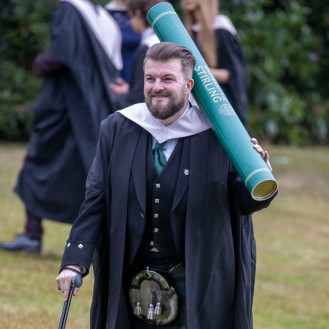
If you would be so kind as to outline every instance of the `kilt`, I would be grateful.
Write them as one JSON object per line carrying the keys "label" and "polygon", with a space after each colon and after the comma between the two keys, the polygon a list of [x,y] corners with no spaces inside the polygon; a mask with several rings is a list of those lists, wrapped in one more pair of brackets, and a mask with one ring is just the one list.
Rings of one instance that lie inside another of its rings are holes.
{"label": "kilt", "polygon": [[[185,269],[182,264],[173,270],[170,274],[171,281],[175,289],[178,296],[179,302],[179,308],[178,315],[174,321],[168,324],[159,326],[146,323],[135,316],[132,317],[132,328],[137,329],[150,329],[154,328],[173,329],[187,329],[186,318],[186,286],[185,273]],[[169,266],[161,266],[157,265],[153,267],[160,270],[165,271]],[[150,269],[154,268],[149,265]]]}

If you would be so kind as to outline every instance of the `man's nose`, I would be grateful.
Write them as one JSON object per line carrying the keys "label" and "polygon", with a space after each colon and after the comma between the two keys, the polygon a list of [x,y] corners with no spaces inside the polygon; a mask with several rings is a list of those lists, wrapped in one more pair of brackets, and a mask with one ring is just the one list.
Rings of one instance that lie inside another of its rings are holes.
{"label": "man's nose", "polygon": [[163,88],[163,82],[162,84],[161,80],[155,80],[153,87],[153,90],[158,91],[158,90],[162,90]]}

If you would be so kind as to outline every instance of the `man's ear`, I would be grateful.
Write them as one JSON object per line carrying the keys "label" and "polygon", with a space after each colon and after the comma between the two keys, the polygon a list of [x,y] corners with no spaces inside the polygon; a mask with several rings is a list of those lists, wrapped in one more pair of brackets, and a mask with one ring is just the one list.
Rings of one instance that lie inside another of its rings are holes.
{"label": "man's ear", "polygon": [[192,78],[188,80],[186,84],[185,94],[186,92],[186,94],[190,93],[194,86],[194,81]]}

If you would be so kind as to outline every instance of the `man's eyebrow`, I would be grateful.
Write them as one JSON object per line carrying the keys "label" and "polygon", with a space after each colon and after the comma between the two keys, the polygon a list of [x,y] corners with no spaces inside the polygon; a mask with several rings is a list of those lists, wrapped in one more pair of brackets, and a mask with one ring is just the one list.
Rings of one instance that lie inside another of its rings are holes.
{"label": "man's eyebrow", "polygon": [[173,74],[167,73],[169,74],[166,74],[162,77],[175,77],[173,78],[177,77]]}
{"label": "man's eyebrow", "polygon": [[[159,77],[162,79],[167,78],[171,78],[176,79],[176,76],[174,74],[168,73],[162,76]],[[156,76],[153,74],[147,73],[143,76],[145,77],[143,78],[150,77],[154,78]]]}

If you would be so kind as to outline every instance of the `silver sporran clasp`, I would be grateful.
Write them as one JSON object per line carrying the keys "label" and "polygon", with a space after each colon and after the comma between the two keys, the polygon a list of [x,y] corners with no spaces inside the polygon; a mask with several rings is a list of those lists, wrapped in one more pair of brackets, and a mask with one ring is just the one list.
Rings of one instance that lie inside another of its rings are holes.
{"label": "silver sporran clasp", "polygon": [[129,289],[129,296],[130,302],[134,315],[140,319],[150,324],[157,325],[159,326],[171,323],[177,316],[178,312],[178,296],[175,290],[162,275],[152,270],[146,269],[134,275],[131,282],[131,286]]}

